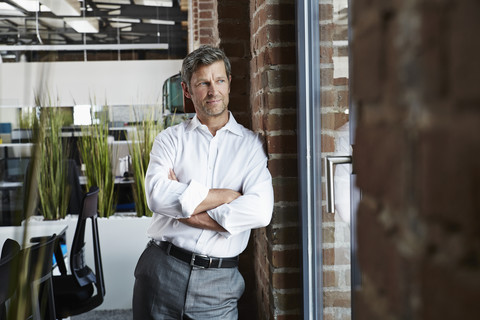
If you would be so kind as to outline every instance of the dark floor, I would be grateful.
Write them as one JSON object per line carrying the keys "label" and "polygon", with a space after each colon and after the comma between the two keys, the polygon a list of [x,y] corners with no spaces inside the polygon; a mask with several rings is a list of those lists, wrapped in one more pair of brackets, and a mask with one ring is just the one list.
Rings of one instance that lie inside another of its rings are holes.
{"label": "dark floor", "polygon": [[75,316],[70,317],[71,320],[132,320],[133,316],[132,317],[132,312],[131,308],[126,310],[102,310],[96,311],[94,310],[81,315]]}

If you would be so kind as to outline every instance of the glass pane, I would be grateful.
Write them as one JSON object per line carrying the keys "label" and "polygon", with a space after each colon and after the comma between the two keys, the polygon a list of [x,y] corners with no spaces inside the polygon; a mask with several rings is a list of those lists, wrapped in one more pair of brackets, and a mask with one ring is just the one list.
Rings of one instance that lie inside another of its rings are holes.
{"label": "glass pane", "polygon": [[[332,0],[328,2],[321,0],[319,4],[320,16],[320,33],[321,37],[320,46],[322,109],[322,158],[329,156],[342,156],[351,155],[351,151],[349,135],[349,80],[348,35],[348,0]],[[323,313],[324,319],[351,319],[350,242],[350,165],[335,165],[335,213],[326,212],[325,206],[323,212],[321,245],[323,250],[323,302],[324,306]]]}

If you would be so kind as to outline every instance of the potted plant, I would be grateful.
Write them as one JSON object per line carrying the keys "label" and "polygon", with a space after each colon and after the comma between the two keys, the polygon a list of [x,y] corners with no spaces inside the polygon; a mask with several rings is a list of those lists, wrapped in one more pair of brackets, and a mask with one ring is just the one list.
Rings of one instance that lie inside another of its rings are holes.
{"label": "potted plant", "polygon": [[152,216],[152,212],[148,207],[146,202],[145,185],[145,176],[150,158],[150,152],[156,135],[164,128],[163,121],[155,120],[155,114],[160,114],[161,119],[161,111],[157,111],[155,107],[151,107],[146,115],[139,112],[139,109],[134,109],[136,124],[130,147],[130,151],[132,162],[132,166],[134,182],[132,190],[137,216]]}
{"label": "potted plant", "polygon": [[92,125],[82,128],[82,135],[79,140],[78,146],[81,154],[82,162],[85,167],[85,173],[87,178],[87,182],[86,186],[87,190],[92,186],[96,186],[100,188],[99,199],[99,217],[108,217],[114,214],[116,201],[114,194],[114,184],[115,178],[112,171],[112,163],[110,146],[108,140],[108,124],[106,111],[108,106],[104,106],[100,113],[100,117],[96,119],[93,104],[92,106],[92,119],[94,119]]}
{"label": "potted plant", "polygon": [[35,180],[38,184],[39,205],[40,211],[46,220],[54,220],[64,218],[67,212],[70,189],[67,179],[67,147],[62,144],[61,130],[64,120],[59,108],[53,107],[40,107],[40,124],[36,130],[38,146],[38,153],[34,155],[38,157],[38,169],[35,173]]}

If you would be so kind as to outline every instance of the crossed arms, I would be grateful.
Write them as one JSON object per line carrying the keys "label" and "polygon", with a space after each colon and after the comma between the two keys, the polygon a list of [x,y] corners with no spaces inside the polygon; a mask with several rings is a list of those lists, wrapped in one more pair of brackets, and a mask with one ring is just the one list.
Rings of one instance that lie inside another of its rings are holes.
{"label": "crossed arms", "polygon": [[[190,141],[191,135],[179,134],[173,130],[181,131],[182,127],[177,126],[163,131],[156,139],[153,145],[145,178],[146,201],[149,207],[155,214],[160,228],[174,222],[166,218],[174,219],[180,223],[182,232],[187,226],[217,232],[227,238],[257,228],[264,227],[270,223],[273,209],[273,192],[271,176],[266,166],[267,159],[262,145],[256,136],[233,136],[233,140],[226,144],[213,155],[220,161],[213,171],[207,165],[207,158],[204,144]],[[240,148],[249,152],[239,152]]]}
{"label": "crossed arms", "polygon": [[[206,211],[217,207],[223,204],[229,203],[241,196],[241,193],[230,189],[210,189],[206,197],[196,208],[190,218],[181,218],[177,220],[192,227],[211,230],[219,232],[225,232],[226,230],[208,215]],[[173,170],[171,168],[167,177],[171,180],[178,181]]]}

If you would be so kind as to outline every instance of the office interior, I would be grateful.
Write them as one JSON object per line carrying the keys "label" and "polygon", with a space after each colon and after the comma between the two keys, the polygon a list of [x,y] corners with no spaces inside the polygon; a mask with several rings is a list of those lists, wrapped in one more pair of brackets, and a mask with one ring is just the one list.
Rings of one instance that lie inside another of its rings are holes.
{"label": "office interior", "polygon": [[[0,235],[24,241],[22,232],[29,224],[31,237],[49,222],[49,233],[59,233],[67,270],[78,217],[65,211],[65,218],[48,221],[25,198],[23,187],[36,136],[29,126],[32,117],[40,118],[42,108],[56,108],[66,120],[60,132],[66,144],[77,146],[87,127],[98,124],[108,129],[112,175],[118,200],[109,218],[98,217],[98,232],[105,287],[95,287],[93,295],[104,292],[100,304],[69,318],[74,319],[130,319],[134,266],[147,241],[148,215],[139,214],[133,197],[134,173],[129,163],[138,126],[145,118],[166,127],[194,115],[183,98],[177,77],[184,55],[205,43],[223,48],[233,64],[230,109],[238,121],[263,137],[274,183],[275,201],[272,223],[266,228],[253,230],[248,247],[241,257],[239,266],[247,287],[239,303],[239,319],[471,319],[475,318],[480,285],[478,233],[479,137],[479,46],[471,38],[480,27],[480,6],[476,0],[387,2],[356,0],[239,1],[199,0],[0,0],[0,178],[1,182]],[[83,197],[88,191],[81,151],[71,150],[70,158],[79,177]],[[87,223],[85,264],[95,265],[94,228]],[[20,212],[26,207],[35,214],[27,220]],[[57,262],[53,262],[52,278],[60,272]],[[45,318],[53,312],[42,310]]]}

